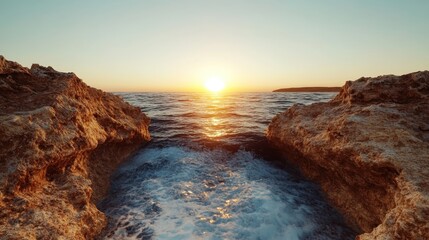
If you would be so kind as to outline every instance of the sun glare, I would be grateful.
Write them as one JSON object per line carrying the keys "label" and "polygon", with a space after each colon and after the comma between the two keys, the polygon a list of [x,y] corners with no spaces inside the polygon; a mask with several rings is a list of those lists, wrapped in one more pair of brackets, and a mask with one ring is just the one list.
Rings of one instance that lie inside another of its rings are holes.
{"label": "sun glare", "polygon": [[224,81],[221,78],[217,77],[211,77],[205,81],[205,85],[206,89],[212,92],[218,92],[224,89],[225,85]]}

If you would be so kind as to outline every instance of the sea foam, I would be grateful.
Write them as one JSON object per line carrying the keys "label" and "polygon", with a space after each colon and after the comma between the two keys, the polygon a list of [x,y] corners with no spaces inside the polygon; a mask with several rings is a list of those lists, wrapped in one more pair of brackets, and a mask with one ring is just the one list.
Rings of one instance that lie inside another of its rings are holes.
{"label": "sea foam", "polygon": [[111,196],[100,205],[110,219],[109,232],[105,239],[288,239],[353,239],[353,232],[344,225],[340,216],[325,202],[316,186],[304,180],[255,157],[250,151],[240,150],[234,153],[223,150],[193,149],[185,147],[150,148],[141,151],[128,163],[120,168],[114,176]]}

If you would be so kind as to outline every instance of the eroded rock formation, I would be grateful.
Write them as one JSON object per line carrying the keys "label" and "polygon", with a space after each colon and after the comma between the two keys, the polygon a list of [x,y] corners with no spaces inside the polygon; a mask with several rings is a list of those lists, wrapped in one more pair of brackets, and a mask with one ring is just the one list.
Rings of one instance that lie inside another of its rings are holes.
{"label": "eroded rock formation", "polygon": [[362,78],[352,82],[348,81],[337,96],[328,103],[318,103],[307,106],[296,105],[275,117],[269,127],[267,137],[285,153],[286,158],[298,166],[305,175],[319,183],[329,199],[342,211],[351,223],[364,232],[357,239],[429,239],[429,72],[425,71],[398,76],[391,75],[374,78]]}
{"label": "eroded rock formation", "polygon": [[107,192],[109,175],[129,155],[150,139],[148,129],[149,119],[137,108],[126,103],[119,97],[87,86],[75,74],[57,72],[53,68],[34,65],[29,69],[7,60],[0,56],[0,236],[5,239],[91,239],[99,233],[106,224],[105,216],[93,204]]}

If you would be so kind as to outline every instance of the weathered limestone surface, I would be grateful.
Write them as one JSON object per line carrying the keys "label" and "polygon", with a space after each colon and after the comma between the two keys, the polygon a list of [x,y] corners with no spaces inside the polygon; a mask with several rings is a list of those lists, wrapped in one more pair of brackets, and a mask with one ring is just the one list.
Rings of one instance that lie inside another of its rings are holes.
{"label": "weathered limestone surface", "polygon": [[74,73],[60,73],[49,67],[34,65],[30,69],[23,67],[0,56],[0,233],[1,239],[90,239],[99,234],[106,223],[105,215],[99,211],[94,204],[98,200],[106,193],[110,174],[121,162],[151,138],[148,131],[149,119],[139,109],[126,103],[119,97],[87,86]]}
{"label": "weathered limestone surface", "polygon": [[286,158],[298,166],[305,175],[319,183],[332,203],[340,209],[352,224],[364,232],[357,239],[429,239],[429,71],[422,71],[399,76],[390,75],[373,78],[362,78],[355,81],[348,81],[337,96],[328,103],[318,103],[307,106],[296,105],[275,117],[269,127],[267,137],[285,153]]}

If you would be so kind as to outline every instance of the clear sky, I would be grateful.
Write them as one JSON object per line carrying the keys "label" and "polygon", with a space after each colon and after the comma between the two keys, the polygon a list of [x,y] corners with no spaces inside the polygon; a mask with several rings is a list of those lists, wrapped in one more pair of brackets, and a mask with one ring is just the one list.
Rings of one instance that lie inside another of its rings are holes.
{"label": "clear sky", "polygon": [[36,63],[53,66],[57,70],[74,72],[89,85],[109,91],[200,91],[206,78],[217,76],[225,79],[229,91],[268,91],[283,87],[312,86],[341,86],[347,80],[353,80],[363,76],[376,76],[386,74],[402,74],[414,71],[429,69],[429,0],[330,0],[305,1],[271,0],[155,0],[151,1],[119,0],[80,1],[50,0],[25,1],[21,0],[0,0],[0,54],[11,60],[17,61],[26,66]]}

